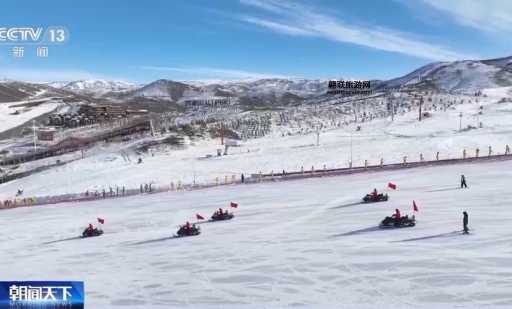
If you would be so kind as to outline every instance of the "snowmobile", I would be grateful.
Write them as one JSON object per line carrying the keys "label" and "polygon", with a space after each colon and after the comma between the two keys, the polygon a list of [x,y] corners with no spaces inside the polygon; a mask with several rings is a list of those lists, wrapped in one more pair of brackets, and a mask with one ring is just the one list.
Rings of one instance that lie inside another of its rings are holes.
{"label": "snowmobile", "polygon": [[199,235],[201,232],[199,227],[194,225],[192,225],[188,227],[185,225],[181,226],[177,232],[178,237],[193,236]]}
{"label": "snowmobile", "polygon": [[94,237],[99,236],[103,234],[103,230],[96,228],[93,229],[91,233],[90,234],[87,227],[83,232],[81,237],[84,238],[90,237]]}
{"label": "snowmobile", "polygon": [[225,220],[229,220],[233,218],[234,218],[234,214],[226,211],[221,213],[218,211],[216,211],[211,217],[211,221],[218,221]]}
{"label": "snowmobile", "polygon": [[398,228],[411,227],[415,226],[415,220],[414,216],[410,219],[407,215],[402,217],[401,216],[398,220],[395,216],[388,216],[383,220],[381,222],[379,226],[381,228]]}
{"label": "snowmobile", "polygon": [[380,193],[376,196],[375,196],[372,194],[368,194],[364,197],[363,198],[363,202],[368,203],[379,202],[388,201],[389,198],[387,194]]}

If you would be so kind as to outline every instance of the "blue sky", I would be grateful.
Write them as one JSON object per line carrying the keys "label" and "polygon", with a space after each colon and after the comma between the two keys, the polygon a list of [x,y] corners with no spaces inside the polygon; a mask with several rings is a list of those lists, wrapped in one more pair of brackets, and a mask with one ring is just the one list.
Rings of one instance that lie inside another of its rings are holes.
{"label": "blue sky", "polygon": [[69,40],[65,45],[49,46],[49,58],[35,57],[35,46],[25,46],[25,56],[18,59],[12,56],[12,45],[0,45],[0,78],[6,78],[37,81],[48,81],[99,78],[122,80],[142,83],[161,78],[178,80],[237,79],[266,77],[345,78],[372,78],[385,79],[403,75],[425,64],[436,61],[502,57],[512,55],[512,1],[501,0],[389,0],[347,1],[335,0],[313,1],[267,0],[164,0],[133,1],[106,0],[70,1],[5,1],[0,12],[0,27],[42,26],[65,26],[71,35]]}

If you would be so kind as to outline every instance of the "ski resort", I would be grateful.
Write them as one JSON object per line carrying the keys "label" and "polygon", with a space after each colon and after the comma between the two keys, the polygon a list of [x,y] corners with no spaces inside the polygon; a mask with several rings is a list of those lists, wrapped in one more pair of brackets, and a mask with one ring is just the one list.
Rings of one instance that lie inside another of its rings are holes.
{"label": "ski resort", "polygon": [[512,210],[509,199],[512,174],[512,54],[509,44],[500,38],[510,35],[512,6],[499,1],[412,1],[346,2],[340,6],[327,1],[285,0],[189,1],[122,3],[92,1],[72,6],[50,0],[30,3],[39,14],[21,13],[18,7],[5,3],[5,25],[0,27],[0,188],[0,259],[0,308],[145,308],[255,309],[264,308],[512,308]]}

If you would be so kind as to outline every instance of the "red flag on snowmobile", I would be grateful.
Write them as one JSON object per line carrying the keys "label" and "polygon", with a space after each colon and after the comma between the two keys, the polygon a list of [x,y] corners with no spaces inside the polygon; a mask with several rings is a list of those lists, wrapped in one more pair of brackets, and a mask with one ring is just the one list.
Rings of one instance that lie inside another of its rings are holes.
{"label": "red flag on snowmobile", "polygon": [[239,207],[238,206],[238,204],[234,202],[231,202],[230,205],[230,207],[235,208]]}
{"label": "red flag on snowmobile", "polygon": [[413,210],[414,212],[418,212],[419,211],[417,205],[415,201],[413,199]]}
{"label": "red flag on snowmobile", "polygon": [[104,224],[105,220],[103,218],[99,218],[99,216],[97,219],[100,224]]}
{"label": "red flag on snowmobile", "polygon": [[196,214],[197,221],[198,220],[204,220],[205,219],[202,215],[198,214]]}
{"label": "red flag on snowmobile", "polygon": [[396,184],[395,184],[391,182],[388,183],[388,188],[395,190],[396,190],[397,187]]}

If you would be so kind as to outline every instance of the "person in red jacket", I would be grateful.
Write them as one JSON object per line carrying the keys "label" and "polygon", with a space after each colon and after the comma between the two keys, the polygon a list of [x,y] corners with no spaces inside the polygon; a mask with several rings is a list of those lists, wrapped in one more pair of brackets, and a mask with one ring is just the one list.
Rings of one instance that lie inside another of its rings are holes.
{"label": "person in red jacket", "polygon": [[401,216],[399,209],[395,209],[395,214],[394,216],[396,220],[400,220]]}
{"label": "person in red jacket", "polygon": [[89,224],[87,230],[87,236],[93,236],[94,228],[92,224]]}

